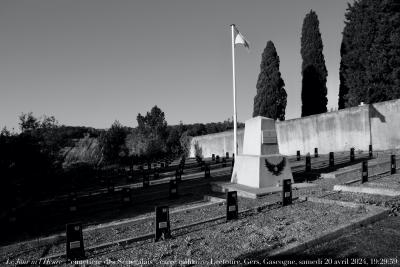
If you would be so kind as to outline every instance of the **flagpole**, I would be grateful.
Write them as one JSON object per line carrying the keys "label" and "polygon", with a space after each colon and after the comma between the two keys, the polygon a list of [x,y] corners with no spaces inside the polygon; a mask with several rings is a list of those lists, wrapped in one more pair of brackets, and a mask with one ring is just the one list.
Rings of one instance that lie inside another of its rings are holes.
{"label": "flagpole", "polygon": [[234,114],[233,113],[234,133],[234,153],[236,157],[237,155],[237,121],[236,102],[236,88],[235,69],[235,39],[234,41],[235,35],[234,29],[235,25],[233,24],[231,25],[232,41],[232,64],[233,84],[233,108]]}

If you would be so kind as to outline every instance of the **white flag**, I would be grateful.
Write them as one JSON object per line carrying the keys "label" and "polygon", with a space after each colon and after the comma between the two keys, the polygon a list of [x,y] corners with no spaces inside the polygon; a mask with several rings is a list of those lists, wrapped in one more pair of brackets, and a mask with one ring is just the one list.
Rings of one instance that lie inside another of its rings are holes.
{"label": "white flag", "polygon": [[249,43],[243,36],[236,27],[234,24],[234,32],[235,36],[234,41],[235,46],[237,44],[243,44],[249,51]]}

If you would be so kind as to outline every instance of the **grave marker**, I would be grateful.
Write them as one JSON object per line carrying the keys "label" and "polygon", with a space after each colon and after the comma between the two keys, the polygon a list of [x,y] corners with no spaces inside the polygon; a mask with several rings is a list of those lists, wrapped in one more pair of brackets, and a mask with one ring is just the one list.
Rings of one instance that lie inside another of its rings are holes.
{"label": "grave marker", "polygon": [[211,174],[210,176],[210,168],[208,164],[205,164],[205,168],[204,166],[205,170],[205,178],[210,178]]}
{"label": "grave marker", "polygon": [[226,158],[222,158],[222,167],[226,167]]}
{"label": "grave marker", "polygon": [[372,158],[373,157],[373,153],[372,144],[370,144],[369,147],[369,158]]}
{"label": "grave marker", "polygon": [[334,152],[330,152],[329,155],[329,166],[330,168],[334,168]]}
{"label": "grave marker", "polygon": [[122,202],[125,204],[130,204],[132,200],[131,189],[129,188],[123,188],[122,191]]}
{"label": "grave marker", "polygon": [[362,183],[368,182],[368,161],[363,161],[362,164]]}
{"label": "grave marker", "polygon": [[215,159],[216,163],[219,163],[220,162],[220,158],[218,154]]}
{"label": "grave marker", "polygon": [[180,168],[179,167],[176,169],[175,176],[176,181],[181,181],[181,173],[182,173]]}
{"label": "grave marker", "polygon": [[169,196],[171,199],[178,198],[178,184],[177,180],[170,180],[169,185]]}
{"label": "grave marker", "polygon": [[396,155],[391,155],[391,174],[395,174],[396,172]]}
{"label": "grave marker", "polygon": [[306,172],[310,172],[311,170],[311,158],[309,154],[309,152],[306,156],[305,170]]}
{"label": "grave marker", "polygon": [[350,151],[350,161],[353,162],[354,162],[355,158],[354,148],[351,148]]}
{"label": "grave marker", "polygon": [[66,225],[66,236],[67,240],[66,245],[66,253],[67,259],[68,261],[75,260],[80,260],[85,258],[85,253],[84,248],[82,231],[82,227],[81,223],[71,223]]}
{"label": "grave marker", "polygon": [[319,154],[318,156],[318,148],[314,148],[314,157],[317,158],[318,158]]}
{"label": "grave marker", "polygon": [[297,161],[300,161],[301,157],[300,155],[300,151],[298,149],[296,153],[297,157]]}
{"label": "grave marker", "polygon": [[144,173],[143,176],[143,188],[145,188],[149,187],[150,183],[150,178],[148,173]]}
{"label": "grave marker", "polygon": [[292,184],[290,179],[285,179],[284,181],[283,179],[282,192],[282,206],[284,206],[292,204]]}
{"label": "grave marker", "polygon": [[226,159],[229,159],[229,152],[226,152]]}
{"label": "grave marker", "polygon": [[232,192],[227,192],[226,199],[226,208],[227,206],[226,213],[226,219],[227,221],[235,219],[239,218],[238,217],[238,208],[237,195],[237,191],[230,191]]}
{"label": "grave marker", "polygon": [[133,181],[134,175],[133,165],[130,165],[129,168],[129,173],[127,181],[128,179],[128,183],[129,182]]}
{"label": "grave marker", "polygon": [[212,154],[212,161],[215,161],[215,154]]}
{"label": "grave marker", "polygon": [[171,237],[170,226],[169,211],[169,207],[167,206],[160,206],[155,208],[156,217],[155,218],[155,237],[154,241],[157,242],[160,238],[167,239]]}
{"label": "grave marker", "polygon": [[158,169],[154,169],[153,179],[156,180],[160,178],[159,172]]}
{"label": "grave marker", "polygon": [[71,194],[70,192],[69,201],[69,210],[71,213],[75,213],[77,210],[77,200],[76,195],[73,191]]}

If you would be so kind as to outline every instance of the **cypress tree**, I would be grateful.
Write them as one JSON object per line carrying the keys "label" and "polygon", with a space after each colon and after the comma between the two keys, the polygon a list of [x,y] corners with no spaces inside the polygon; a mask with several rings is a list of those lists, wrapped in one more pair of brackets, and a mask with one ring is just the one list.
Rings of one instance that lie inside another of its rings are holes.
{"label": "cypress tree", "polygon": [[360,102],[371,103],[400,98],[400,0],[384,0],[380,1],[370,0],[360,0],[354,2],[352,6],[349,4],[345,15],[346,19],[343,34],[343,44],[346,48],[341,55],[342,66],[340,70],[341,81],[348,89],[347,93],[342,92],[339,96],[339,102],[344,102],[345,107],[358,106]]}
{"label": "cypress tree", "polygon": [[326,86],[327,74],[324,57],[322,52],[323,48],[323,45],[319,28],[319,23],[317,15],[312,9],[305,17],[303,23],[301,41],[301,53],[303,61],[302,64],[302,90],[301,94],[302,102],[302,117],[315,114],[323,113],[327,111],[327,90]]}
{"label": "cypress tree", "polygon": [[285,120],[285,111],[287,100],[287,95],[283,85],[285,85],[280,73],[279,68],[280,61],[274,45],[272,41],[268,41],[266,46],[263,52],[260,67],[260,72],[256,86],[257,90],[257,93],[254,99],[253,117],[258,116],[263,116],[274,119]]}

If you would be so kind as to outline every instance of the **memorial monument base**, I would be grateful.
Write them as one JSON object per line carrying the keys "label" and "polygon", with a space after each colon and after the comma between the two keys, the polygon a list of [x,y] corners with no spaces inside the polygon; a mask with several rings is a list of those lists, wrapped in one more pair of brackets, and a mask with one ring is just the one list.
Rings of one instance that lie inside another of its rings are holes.
{"label": "memorial monument base", "polygon": [[257,188],[278,187],[282,186],[282,180],[287,179],[291,179],[292,183],[294,183],[289,161],[283,155],[277,154],[272,154],[270,155],[240,155],[236,156],[234,168],[232,174],[231,183]]}

